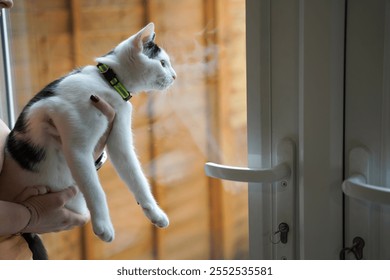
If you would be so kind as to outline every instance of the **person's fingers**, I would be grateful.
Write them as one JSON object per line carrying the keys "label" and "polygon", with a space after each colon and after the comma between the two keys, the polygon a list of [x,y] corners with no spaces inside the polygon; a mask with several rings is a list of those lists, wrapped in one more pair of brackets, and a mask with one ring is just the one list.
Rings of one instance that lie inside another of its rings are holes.
{"label": "person's fingers", "polygon": [[109,122],[110,123],[112,122],[115,117],[115,112],[113,109],[104,99],[100,98],[96,95],[91,95],[90,99],[94,102],[91,103],[104,114]]}
{"label": "person's fingers", "polygon": [[38,186],[34,186],[26,187],[15,199],[16,202],[22,202],[33,196],[45,194],[49,192],[50,191],[48,187],[47,186],[43,186],[39,185]]}
{"label": "person's fingers", "polygon": [[72,212],[69,221],[68,219],[68,223],[72,225],[72,227],[77,226],[81,226],[86,224],[89,220],[89,216],[85,216],[74,212]]}
{"label": "person's fingers", "polygon": [[64,190],[63,191],[65,196],[66,202],[68,201],[76,195],[78,191],[76,187],[75,186],[71,186],[69,187]]}
{"label": "person's fingers", "polygon": [[94,159],[97,160],[101,155],[103,151],[112,128],[114,119],[116,115],[115,111],[104,99],[100,98],[96,95],[91,95],[90,98],[92,100],[92,104],[105,115],[108,121],[108,126],[106,130],[101,137],[95,147],[93,155]]}
{"label": "person's fingers", "polygon": [[72,211],[68,209],[64,209],[65,213],[63,216],[62,224],[64,227],[64,229],[70,229],[76,226],[82,226],[86,224],[89,220],[89,215],[83,215]]}
{"label": "person's fingers", "polygon": [[49,194],[47,197],[47,203],[53,206],[62,207],[77,194],[77,189],[73,186],[72,186],[58,192],[54,192]]}
{"label": "person's fingers", "polygon": [[50,191],[48,187],[47,186],[43,186],[39,185],[38,186],[34,186],[31,188],[35,190],[37,194],[35,195],[40,195],[48,193]]}
{"label": "person's fingers", "polygon": [[66,203],[76,195],[78,191],[77,187],[72,186],[60,191],[33,196],[20,203],[26,207],[30,211],[31,215],[30,221],[23,231],[24,232],[32,232],[41,233],[66,230],[78,226],[84,225],[89,219],[89,215],[83,215],[75,212],[69,209],[65,208]]}

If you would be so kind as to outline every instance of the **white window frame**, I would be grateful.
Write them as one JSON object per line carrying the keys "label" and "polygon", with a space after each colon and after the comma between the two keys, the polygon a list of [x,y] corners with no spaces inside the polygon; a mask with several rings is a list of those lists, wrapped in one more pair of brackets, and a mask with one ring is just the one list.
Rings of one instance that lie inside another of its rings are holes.
{"label": "white window frame", "polygon": [[10,39],[9,29],[9,12],[5,9],[1,9],[0,22],[0,62],[2,66],[0,69],[0,80],[2,83],[0,90],[2,106],[0,107],[1,111],[0,111],[2,120],[8,124],[11,128],[15,122],[15,115],[14,94],[12,69],[11,62],[10,44],[9,37]]}

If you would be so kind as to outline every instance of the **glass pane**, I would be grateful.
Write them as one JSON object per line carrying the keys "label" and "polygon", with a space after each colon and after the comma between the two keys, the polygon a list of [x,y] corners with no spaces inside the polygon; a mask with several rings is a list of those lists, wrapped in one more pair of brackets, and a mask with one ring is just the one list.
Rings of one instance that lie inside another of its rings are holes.
{"label": "glass pane", "polygon": [[116,231],[116,239],[108,245],[95,237],[89,224],[82,230],[44,235],[52,259],[204,259],[240,259],[248,257],[247,187],[243,184],[217,181],[205,177],[203,168],[204,163],[210,160],[226,164],[247,166],[246,129],[245,19],[245,0],[183,0],[179,1],[163,0],[71,0],[34,1],[18,0],[11,12],[13,60],[16,84],[16,97],[19,111],[30,98],[46,84],[76,67],[94,63],[93,58],[108,52],[117,44],[136,32],[148,22],[153,21],[156,27],[156,42],[169,53],[178,76],[173,86],[167,92],[136,95],[130,100],[133,105],[133,132],[136,148],[144,170],[151,183],[156,198],[170,218],[170,228],[162,230],[152,227],[109,162],[99,172],[99,176],[107,194],[110,211]]}
{"label": "glass pane", "polygon": [[[369,155],[368,166],[365,176],[367,184],[390,189],[390,105],[390,1],[355,1],[348,4],[347,10],[345,90],[345,150],[346,177],[354,175],[351,167],[358,162],[349,162],[351,153],[355,149],[362,149]],[[358,199],[346,196],[345,209],[345,244],[350,244],[357,235],[363,237],[367,245],[364,249],[364,259],[390,259],[390,242],[382,232],[390,232],[390,205],[380,204],[373,201]],[[354,258],[353,254],[347,254],[346,258]],[[361,161],[359,166],[363,166]]]}

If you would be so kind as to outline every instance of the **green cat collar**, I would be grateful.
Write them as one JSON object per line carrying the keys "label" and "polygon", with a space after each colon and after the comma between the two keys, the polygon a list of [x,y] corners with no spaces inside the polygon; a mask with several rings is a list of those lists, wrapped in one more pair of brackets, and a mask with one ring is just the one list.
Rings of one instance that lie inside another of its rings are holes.
{"label": "green cat collar", "polygon": [[114,71],[107,65],[102,63],[98,63],[97,68],[98,68],[100,72],[113,88],[117,91],[124,101],[128,101],[132,96],[128,90],[125,87],[119,80]]}

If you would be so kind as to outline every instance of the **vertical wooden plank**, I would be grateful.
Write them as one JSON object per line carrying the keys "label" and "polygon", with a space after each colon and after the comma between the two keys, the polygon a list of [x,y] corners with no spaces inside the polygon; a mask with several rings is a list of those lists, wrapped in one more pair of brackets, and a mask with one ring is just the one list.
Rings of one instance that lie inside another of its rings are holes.
{"label": "vertical wooden plank", "polygon": [[[246,70],[245,39],[245,2],[238,0],[230,0],[226,8],[223,5],[223,1],[219,0],[220,5],[218,10],[225,18],[222,22],[225,27],[220,39],[222,43],[226,48],[226,56],[225,61],[227,63],[219,68],[227,68],[229,72],[222,84],[230,86],[221,89],[220,94],[229,92],[228,109],[224,118],[229,120],[229,131],[225,137],[226,141],[223,143],[223,147],[226,163],[234,163],[240,166],[246,166],[247,162],[246,127]],[[226,241],[229,247],[226,251],[225,258],[231,259],[248,258],[248,217],[247,184],[234,182],[225,182],[224,187],[227,197],[225,217],[233,217],[227,223],[225,230],[227,232]],[[232,39],[234,37],[234,43],[228,44]]]}
{"label": "vertical wooden plank", "polygon": [[[72,67],[71,51],[70,42],[71,36],[69,28],[69,13],[67,0],[54,0],[52,1],[15,1],[15,5],[11,10],[12,43],[13,63],[15,71],[15,82],[16,98],[19,112],[32,96],[49,82],[69,71]],[[46,234],[42,235],[44,241],[51,259],[80,259],[82,256],[82,251],[79,245],[80,239],[80,229],[60,233]]]}
{"label": "vertical wooden plank", "polygon": [[[153,227],[147,219],[129,191],[126,185],[122,182],[111,164],[107,163],[99,172],[99,176],[106,193],[112,219],[116,233],[115,240],[111,243],[105,243],[97,238],[92,231],[91,226],[87,226],[85,235],[86,259],[153,259]],[[140,0],[122,1],[99,1],[99,5],[93,0],[84,1],[74,0],[74,18],[73,29],[76,33],[74,50],[76,54],[78,64],[93,64],[92,58],[107,53],[119,43],[139,30],[143,25],[145,16],[144,1]],[[132,130],[138,155],[146,173],[149,173],[147,167],[150,160],[150,149],[149,124],[147,102],[147,97],[141,94],[131,99],[133,107],[133,117]]]}
{"label": "vertical wooden plank", "polygon": [[[246,82],[245,63],[246,59],[245,52],[245,2],[236,0],[215,0],[214,11],[216,26],[215,43],[218,47],[218,66],[216,71],[217,87],[217,92],[214,98],[213,117],[218,119],[215,123],[218,127],[214,129],[217,134],[217,143],[219,155],[219,162],[232,165],[241,166],[247,166],[246,150]],[[222,181],[220,186],[210,185],[218,188],[211,193],[212,200],[220,206],[219,215],[213,219],[219,219],[219,225],[222,236],[217,248],[224,259],[246,258],[248,254],[248,231],[247,208],[247,184],[226,181]]]}
{"label": "vertical wooden plank", "polygon": [[46,7],[40,0],[33,3],[30,1],[17,1],[11,11],[11,17],[13,42],[12,46],[16,76],[18,78],[16,88],[18,97],[17,103],[19,108],[23,107],[33,94],[34,94],[50,81],[59,76],[64,74],[72,67],[72,63],[69,45],[70,36],[69,23],[69,14],[67,8],[67,1],[61,0],[51,1]]}
{"label": "vertical wooden plank", "polygon": [[71,19],[72,37],[73,57],[75,66],[80,64],[82,60],[81,58],[82,50],[82,46],[80,42],[81,40],[81,32],[80,28],[81,24],[81,9],[80,0],[71,0],[70,5]]}
{"label": "vertical wooden plank", "polygon": [[178,75],[176,83],[166,94],[154,96],[154,108],[155,116],[154,125],[156,148],[156,156],[154,160],[156,168],[156,187],[160,204],[168,213],[171,223],[167,230],[157,230],[157,253],[159,259],[208,259],[210,255],[209,240],[210,236],[209,219],[208,190],[207,180],[202,172],[206,154],[206,112],[205,85],[203,41],[203,37],[201,33],[204,28],[203,15],[203,0],[170,1],[156,0],[149,0],[149,19],[156,24],[157,42],[170,53],[174,67]]}
{"label": "vertical wooden plank", "polygon": [[[219,148],[221,127],[223,123],[220,110],[221,105],[219,93],[220,81],[218,71],[214,71],[206,76],[207,90],[207,129],[213,140],[207,142],[207,160],[214,162],[221,162],[221,154]],[[209,216],[210,226],[210,259],[224,259],[224,247],[225,239],[223,217],[223,199],[224,194],[222,181],[208,177],[210,214]],[[205,32],[205,43],[209,48],[209,54],[205,59],[206,64],[211,63],[218,58],[218,39],[217,30],[219,22],[217,16],[217,5],[216,1],[212,1],[204,0],[204,24],[210,32]]]}

